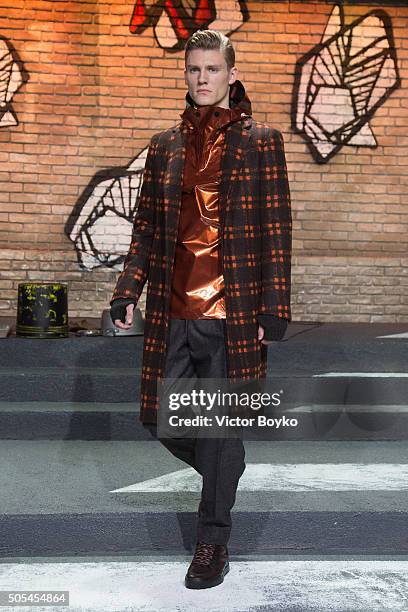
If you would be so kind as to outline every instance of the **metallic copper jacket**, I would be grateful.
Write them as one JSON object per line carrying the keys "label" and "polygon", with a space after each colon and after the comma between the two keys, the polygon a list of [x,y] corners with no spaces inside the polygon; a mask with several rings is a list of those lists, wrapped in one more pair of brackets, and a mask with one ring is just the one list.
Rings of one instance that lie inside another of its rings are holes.
{"label": "metallic copper jacket", "polygon": [[248,115],[238,103],[234,108],[225,108],[209,105],[197,107],[193,105],[189,106],[180,115],[189,127],[183,178],[182,198],[174,267],[170,307],[170,317],[186,319],[211,318],[226,318],[224,298],[224,281],[220,268],[219,201],[218,194],[220,178],[220,162],[226,127],[233,122],[240,121]]}

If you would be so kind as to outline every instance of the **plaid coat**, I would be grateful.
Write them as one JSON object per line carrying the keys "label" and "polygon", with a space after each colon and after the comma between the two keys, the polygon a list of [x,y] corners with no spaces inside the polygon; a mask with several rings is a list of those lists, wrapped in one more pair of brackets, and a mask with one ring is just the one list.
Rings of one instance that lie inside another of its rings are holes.
{"label": "plaid coat", "polygon": [[[270,314],[290,320],[291,229],[292,225],[289,189],[283,138],[279,131],[249,117],[227,126],[221,160],[221,173],[219,191],[221,252],[220,258],[224,279],[226,316],[228,377],[234,380],[258,380],[266,376],[267,346],[259,341],[257,315],[263,313]],[[179,219],[187,127],[181,123],[153,136],[149,146],[138,207],[134,222],[131,244],[110,303],[117,298],[132,298],[136,303],[148,280],[141,385],[140,421],[147,423],[157,422],[157,381],[163,374],[168,339],[170,294]]]}

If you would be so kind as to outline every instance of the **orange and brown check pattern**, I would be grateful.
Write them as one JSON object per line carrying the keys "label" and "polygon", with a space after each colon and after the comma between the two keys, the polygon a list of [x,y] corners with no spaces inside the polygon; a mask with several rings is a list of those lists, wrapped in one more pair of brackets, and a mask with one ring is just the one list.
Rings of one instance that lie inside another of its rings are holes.
{"label": "orange and brown check pattern", "polygon": [[[267,347],[257,339],[258,328],[257,314],[266,313],[290,320],[291,238],[292,226],[290,196],[283,137],[280,131],[255,121],[250,117],[227,128],[221,165],[220,201],[221,243],[220,259],[224,278],[226,315],[228,372],[231,379],[259,379],[266,377]],[[140,419],[144,422],[157,421],[157,380],[163,376],[168,335],[170,292],[180,207],[183,164],[185,157],[185,134],[183,125],[179,124],[152,137],[147,156],[143,182],[129,250],[111,300],[122,297],[138,300],[144,285],[148,280],[141,389]]]}

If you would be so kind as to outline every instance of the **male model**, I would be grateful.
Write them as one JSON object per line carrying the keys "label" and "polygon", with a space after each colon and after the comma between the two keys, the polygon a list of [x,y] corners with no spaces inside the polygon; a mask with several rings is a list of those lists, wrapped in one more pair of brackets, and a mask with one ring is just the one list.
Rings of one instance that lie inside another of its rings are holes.
{"label": "male model", "polygon": [[[278,130],[253,120],[250,101],[237,75],[234,50],[228,38],[214,30],[196,31],[187,42],[185,49],[186,108],[181,115],[181,123],[151,137],[130,248],[111,300],[111,316],[116,326],[126,329],[131,326],[134,308],[148,279],[145,320],[140,419],[157,438],[158,379],[187,377],[259,380],[266,377],[267,343],[283,338],[290,316],[291,211],[283,138]],[[239,480],[245,469],[243,442],[240,438],[158,438],[176,456],[195,468],[204,478],[198,514],[197,546],[185,579],[187,588],[207,588],[221,583],[229,569],[227,545],[231,529],[231,513]]]}

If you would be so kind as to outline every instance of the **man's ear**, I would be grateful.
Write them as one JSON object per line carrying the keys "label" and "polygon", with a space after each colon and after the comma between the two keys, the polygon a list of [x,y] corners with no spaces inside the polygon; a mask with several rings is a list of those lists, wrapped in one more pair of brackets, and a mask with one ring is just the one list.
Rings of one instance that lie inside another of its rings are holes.
{"label": "man's ear", "polygon": [[229,79],[229,84],[232,85],[237,79],[238,74],[238,70],[236,66],[235,66],[231,68]]}

